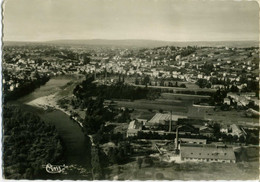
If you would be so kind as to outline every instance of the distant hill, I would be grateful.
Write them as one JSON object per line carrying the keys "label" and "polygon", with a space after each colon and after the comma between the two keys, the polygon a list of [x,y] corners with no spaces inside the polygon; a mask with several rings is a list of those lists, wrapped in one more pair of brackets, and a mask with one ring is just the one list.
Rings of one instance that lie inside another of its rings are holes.
{"label": "distant hill", "polygon": [[176,42],[170,41],[148,40],[130,39],[122,40],[118,40],[96,39],[90,39],[88,40],[58,40],[43,42],[4,42],[5,45],[16,45],[31,44],[35,44],[56,45],[65,45],[70,46],[74,45],[83,46],[91,46],[118,47],[139,47],[137,48],[145,47],[149,48],[153,47],[170,46],[177,46],[181,47],[186,46],[202,46],[217,47],[221,46],[234,47],[250,47],[255,46],[256,48],[260,44],[256,41],[208,41],[186,42]]}

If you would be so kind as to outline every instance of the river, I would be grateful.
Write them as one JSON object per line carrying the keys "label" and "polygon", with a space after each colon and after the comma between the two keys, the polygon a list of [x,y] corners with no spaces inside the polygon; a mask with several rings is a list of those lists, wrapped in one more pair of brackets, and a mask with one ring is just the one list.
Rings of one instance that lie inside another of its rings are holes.
{"label": "river", "polygon": [[90,143],[89,139],[85,137],[80,126],[77,123],[70,119],[68,115],[59,110],[48,111],[30,106],[25,104],[29,102],[40,97],[47,96],[58,92],[69,82],[70,82],[76,79],[73,77],[66,77],[61,76],[55,77],[50,79],[46,84],[37,89],[33,92],[19,99],[13,103],[21,105],[25,108],[38,114],[42,119],[42,120],[55,126],[57,130],[63,141],[65,148],[65,154],[66,166],[72,166],[75,170],[69,174],[65,175],[61,174],[57,175],[46,175],[52,179],[89,179],[89,177],[82,175],[79,176],[80,171],[78,170],[79,168],[83,169],[90,169]]}

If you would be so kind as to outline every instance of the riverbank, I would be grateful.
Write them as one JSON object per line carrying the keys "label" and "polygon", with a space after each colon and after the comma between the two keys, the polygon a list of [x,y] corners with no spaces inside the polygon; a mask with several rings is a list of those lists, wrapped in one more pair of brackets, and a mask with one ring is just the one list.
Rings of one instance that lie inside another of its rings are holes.
{"label": "riverbank", "polygon": [[31,101],[26,103],[28,105],[39,108],[46,110],[50,109],[59,110],[64,113],[70,117],[79,124],[81,128],[83,128],[83,124],[76,118],[75,117],[71,117],[71,111],[66,110],[60,107],[57,103],[57,102],[60,98],[55,94],[51,94],[51,95],[40,97]]}

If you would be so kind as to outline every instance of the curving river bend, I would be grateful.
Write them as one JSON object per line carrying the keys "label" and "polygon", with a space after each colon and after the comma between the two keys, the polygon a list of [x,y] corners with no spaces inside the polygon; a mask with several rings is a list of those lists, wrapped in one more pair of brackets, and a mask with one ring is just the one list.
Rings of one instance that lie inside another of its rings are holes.
{"label": "curving river bend", "polygon": [[[75,122],[69,118],[70,117],[60,110],[46,111],[42,109],[31,106],[25,104],[29,102],[40,97],[47,96],[59,92],[69,82],[76,79],[73,77],[69,77],[59,76],[50,79],[46,84],[37,89],[33,92],[17,100],[12,104],[17,104],[33,112],[38,114],[46,123],[49,123],[55,126],[58,132],[62,139],[65,146],[65,152],[66,166],[74,166],[76,169],[68,174],[46,174],[46,178],[57,179],[89,179],[89,175],[86,175],[90,168],[90,150],[91,145],[89,139],[85,137],[80,126]],[[85,170],[85,174],[81,171],[81,173],[79,169]]]}

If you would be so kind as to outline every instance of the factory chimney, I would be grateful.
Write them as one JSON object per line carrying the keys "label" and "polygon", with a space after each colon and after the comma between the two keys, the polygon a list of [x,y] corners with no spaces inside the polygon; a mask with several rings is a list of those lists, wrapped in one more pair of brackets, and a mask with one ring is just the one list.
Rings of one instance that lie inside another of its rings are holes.
{"label": "factory chimney", "polygon": [[170,116],[169,128],[169,132],[173,131],[172,130],[172,110]]}
{"label": "factory chimney", "polygon": [[179,147],[178,149],[179,145],[178,147],[179,140],[178,135],[179,134],[178,131],[180,126],[179,125],[176,129],[176,133],[175,144],[175,150],[177,154],[179,151]]}

